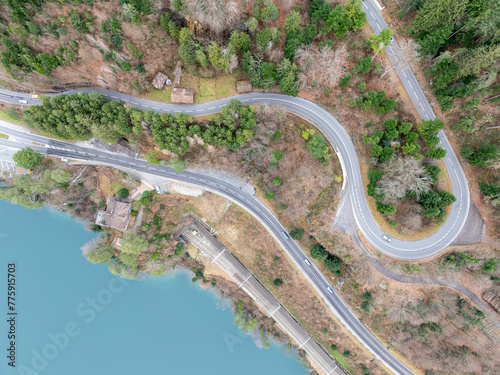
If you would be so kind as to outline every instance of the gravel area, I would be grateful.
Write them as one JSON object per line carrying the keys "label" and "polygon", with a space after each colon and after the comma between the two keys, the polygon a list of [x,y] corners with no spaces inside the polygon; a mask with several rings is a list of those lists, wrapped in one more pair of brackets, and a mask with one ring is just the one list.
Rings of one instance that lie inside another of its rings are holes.
{"label": "gravel area", "polygon": [[461,246],[474,244],[479,243],[482,241],[485,231],[485,223],[473,199],[470,199],[470,203],[468,215],[465,223],[460,233],[450,245],[451,246]]}

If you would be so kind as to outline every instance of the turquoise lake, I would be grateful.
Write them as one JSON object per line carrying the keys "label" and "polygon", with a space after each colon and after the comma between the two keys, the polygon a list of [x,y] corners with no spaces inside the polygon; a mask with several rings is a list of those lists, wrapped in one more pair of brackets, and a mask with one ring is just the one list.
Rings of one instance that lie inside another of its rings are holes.
{"label": "turquoise lake", "polygon": [[[0,345],[1,351],[0,374],[59,375],[143,375],[156,374],[193,375],[197,374],[238,375],[272,374],[303,375],[309,373],[285,349],[272,344],[269,350],[261,349],[256,346],[252,337],[243,334],[232,324],[233,314],[227,309],[218,308],[219,298],[213,293],[202,289],[192,282],[187,272],[179,272],[167,277],[137,281],[124,281],[110,274],[105,266],[89,264],[82,255],[80,247],[97,236],[84,230],[84,225],[61,213],[46,209],[31,211],[0,201],[0,298],[1,304]],[[7,303],[8,265],[15,263],[16,295],[15,308],[16,368],[8,367],[10,318]]]}

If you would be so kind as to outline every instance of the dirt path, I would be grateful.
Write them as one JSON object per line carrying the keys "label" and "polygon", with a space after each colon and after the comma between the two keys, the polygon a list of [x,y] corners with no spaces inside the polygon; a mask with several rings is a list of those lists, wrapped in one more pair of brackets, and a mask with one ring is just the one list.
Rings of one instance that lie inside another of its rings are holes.
{"label": "dirt path", "polygon": [[500,327],[500,321],[497,316],[482,300],[466,287],[458,283],[451,281],[433,278],[407,276],[395,273],[387,269],[376,260],[364,246],[356,232],[350,236],[363,254],[378,271],[385,276],[391,279],[399,282],[415,284],[431,284],[439,286],[444,286],[453,289],[469,298],[473,302],[477,305],[477,307],[486,314],[499,329]]}
{"label": "dirt path", "polygon": [[497,328],[496,336],[500,338],[500,321],[496,313],[491,310],[481,299],[466,287],[456,282],[433,278],[407,276],[395,273],[381,265],[366,248],[360,239],[357,232],[357,226],[353,214],[349,195],[346,194],[344,203],[342,207],[342,212],[339,213],[333,224],[334,228],[349,234],[353,241],[363,254],[370,262],[374,268],[386,277],[393,280],[404,283],[419,284],[430,284],[438,286],[444,286],[453,289],[469,298],[493,323]]}

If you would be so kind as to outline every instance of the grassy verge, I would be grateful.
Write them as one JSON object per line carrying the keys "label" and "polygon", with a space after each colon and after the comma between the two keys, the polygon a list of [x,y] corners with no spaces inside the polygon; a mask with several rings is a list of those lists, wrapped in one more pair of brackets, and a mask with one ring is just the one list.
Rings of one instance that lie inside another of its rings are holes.
{"label": "grassy verge", "polygon": [[0,120],[2,120],[17,124],[22,126],[26,126],[23,122],[15,120],[13,120],[9,117],[8,116],[5,111],[1,111],[0,109]]}
{"label": "grassy verge", "polygon": [[[236,88],[236,74],[224,75],[214,78],[201,78],[188,72],[181,78],[181,87],[186,88],[190,88],[195,90],[194,103],[197,104],[209,102],[236,95],[238,94]],[[153,89],[148,93],[143,96],[145,99],[165,103],[171,103],[171,91],[173,86],[166,86],[161,90]]]}
{"label": "grassy verge", "polygon": [[0,133],[0,138],[7,139],[8,139],[8,136],[4,134]]}

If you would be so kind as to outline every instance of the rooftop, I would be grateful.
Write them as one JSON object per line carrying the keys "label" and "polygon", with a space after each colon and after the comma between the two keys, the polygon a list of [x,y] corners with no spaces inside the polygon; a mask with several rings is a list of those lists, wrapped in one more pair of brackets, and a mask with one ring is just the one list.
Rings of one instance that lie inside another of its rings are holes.
{"label": "rooftop", "polygon": [[172,103],[193,104],[194,100],[194,95],[195,91],[194,89],[174,88],[173,88],[171,92],[171,101]]}
{"label": "rooftop", "polygon": [[130,214],[132,207],[130,200],[123,200],[111,197],[108,197],[105,211],[99,211],[97,215],[96,224],[109,228],[115,229],[120,231],[124,231],[127,229],[130,217]]}

